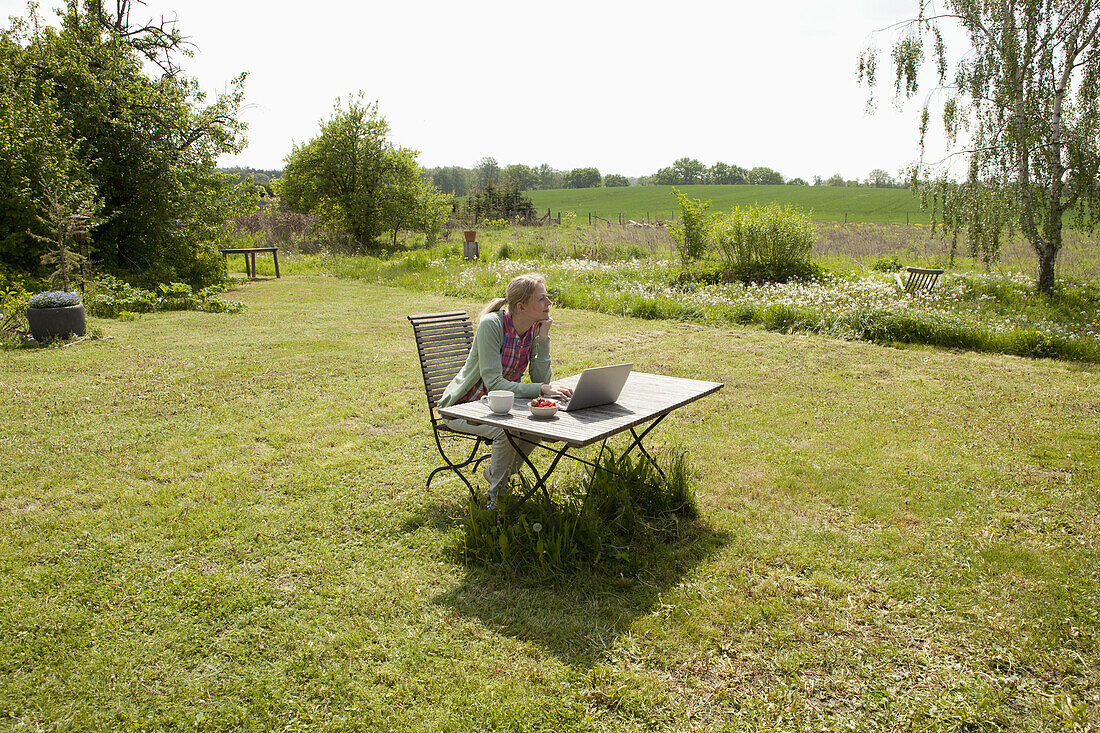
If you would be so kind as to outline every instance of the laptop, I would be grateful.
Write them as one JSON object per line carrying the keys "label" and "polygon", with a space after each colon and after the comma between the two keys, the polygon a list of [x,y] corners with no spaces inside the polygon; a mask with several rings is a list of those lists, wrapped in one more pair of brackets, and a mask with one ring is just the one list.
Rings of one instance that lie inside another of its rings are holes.
{"label": "laptop", "polygon": [[615,402],[619,396],[632,369],[633,363],[626,363],[617,365],[590,368],[583,371],[575,387],[572,397],[568,400],[559,399],[562,411],[574,411]]}

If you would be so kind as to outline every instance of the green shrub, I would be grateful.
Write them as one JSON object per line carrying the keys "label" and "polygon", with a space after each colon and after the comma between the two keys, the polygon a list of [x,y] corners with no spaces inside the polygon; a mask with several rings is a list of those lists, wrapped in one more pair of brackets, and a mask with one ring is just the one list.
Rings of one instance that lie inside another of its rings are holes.
{"label": "green shrub", "polygon": [[158,310],[170,311],[195,309],[198,304],[191,287],[184,283],[173,282],[169,284],[162,284],[157,287],[160,292]]}
{"label": "green shrub", "polygon": [[703,284],[714,285],[730,282],[734,279],[730,270],[724,262],[710,260],[690,267],[686,267],[677,274],[671,284],[682,287],[689,284]]}
{"label": "green shrub", "polygon": [[711,216],[706,213],[712,202],[688,198],[678,190],[672,189],[679,202],[680,212],[679,220],[670,224],[670,232],[677,246],[682,262],[685,266],[702,257],[706,251],[708,234],[711,226]]}
{"label": "green shrub", "polygon": [[199,311],[236,313],[244,309],[244,303],[223,300],[217,296],[226,290],[225,284],[215,284],[196,292],[188,284],[175,282],[157,286],[157,292],[135,287],[124,281],[109,275],[102,275],[95,283],[86,300],[89,313],[95,317],[132,319],[134,313],[149,313],[157,311],[195,310]]}
{"label": "green shrub", "polygon": [[122,280],[110,275],[103,275],[95,281],[94,286],[86,299],[89,314],[97,317],[112,318],[124,311],[130,313],[147,313],[155,311],[157,307],[157,296],[151,291],[135,287]]}
{"label": "green shrub", "polygon": [[735,207],[731,213],[714,217],[710,230],[715,244],[726,258],[728,268],[735,278],[744,282],[786,282],[793,279],[810,279],[822,273],[810,260],[810,253],[818,236],[806,213],[791,206],[763,206],[753,205],[746,209]]}
{"label": "green shrub", "polygon": [[31,294],[23,286],[22,281],[17,280],[5,283],[0,292],[0,344],[7,346],[17,346],[21,340],[21,336],[30,329],[25,316]]}
{"label": "green shrub", "polygon": [[871,265],[871,269],[877,271],[890,273],[902,270],[903,266],[897,255],[886,256],[880,257]]}
{"label": "green shrub", "polygon": [[746,284],[765,283],[783,283],[797,281],[808,282],[825,278],[827,274],[824,269],[812,262],[808,261],[759,264],[743,268],[735,266],[730,267],[726,276],[727,281],[738,281]]}

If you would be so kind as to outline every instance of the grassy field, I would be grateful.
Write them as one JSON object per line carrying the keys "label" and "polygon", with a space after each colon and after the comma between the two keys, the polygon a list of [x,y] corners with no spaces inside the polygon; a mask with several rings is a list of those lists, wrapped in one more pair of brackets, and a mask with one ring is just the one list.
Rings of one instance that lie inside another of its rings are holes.
{"label": "grassy field", "polygon": [[160,313],[128,321],[91,321],[103,337],[63,347],[7,351],[0,363],[4,426],[0,442],[0,727],[15,730],[531,730],[564,731],[700,730],[1095,730],[1100,723],[1099,371],[1087,365],[851,342],[557,310],[555,363],[558,374],[629,357],[640,370],[724,381],[725,390],[671,416],[651,438],[688,449],[703,517],[642,551],[627,575],[595,569],[541,578],[462,562],[457,550],[466,489],[454,480],[423,489],[434,455],[407,313],[480,304],[328,277],[285,276],[256,282],[228,295],[249,305],[243,314]]}
{"label": "grassy field", "polygon": [[[861,222],[884,224],[928,224],[928,215],[920,209],[919,200],[906,189],[853,188],[818,186],[736,186],[701,185],[679,187],[680,191],[693,198],[713,201],[712,211],[727,210],[736,205],[743,207],[754,204],[791,204],[811,212],[811,218],[818,221]],[[670,186],[640,186],[636,187],[585,189],[563,189],[528,192],[536,208],[543,214],[549,207],[554,213],[575,211],[579,221],[587,222],[589,212],[618,223],[619,213],[628,218],[645,221],[646,217],[666,219],[678,215],[678,205]]]}

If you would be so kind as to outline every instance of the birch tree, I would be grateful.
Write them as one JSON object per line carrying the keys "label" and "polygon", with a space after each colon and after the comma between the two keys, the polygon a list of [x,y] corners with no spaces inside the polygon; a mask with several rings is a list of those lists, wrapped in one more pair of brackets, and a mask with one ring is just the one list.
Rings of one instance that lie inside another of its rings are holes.
{"label": "birch tree", "polygon": [[[1019,230],[1038,254],[1037,289],[1051,295],[1055,284],[1055,266],[1063,241],[1063,225],[1072,216],[1079,227],[1091,229],[1100,217],[1100,109],[1100,0],[942,0],[942,4],[919,0],[916,17],[892,27],[896,34],[890,53],[896,98],[901,102],[917,95],[922,84],[921,69],[931,63],[935,81],[924,101],[919,128],[920,162],[913,168],[911,180],[930,179],[920,187],[923,200],[932,209],[934,225],[956,238],[964,233],[973,252],[989,260],[996,257],[1004,232]],[[934,163],[925,162],[927,135],[933,113],[941,117],[948,147],[946,158]],[[872,46],[859,56],[859,79],[874,93],[879,54]],[[949,57],[944,28],[954,23],[963,31],[967,46],[953,63]],[[949,177],[947,167],[960,156],[966,161],[966,177],[960,182]]]}

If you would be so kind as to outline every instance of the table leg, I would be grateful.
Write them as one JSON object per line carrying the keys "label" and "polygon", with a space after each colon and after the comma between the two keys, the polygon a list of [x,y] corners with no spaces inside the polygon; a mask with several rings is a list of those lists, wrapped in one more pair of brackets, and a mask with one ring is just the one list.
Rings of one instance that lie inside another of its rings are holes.
{"label": "table leg", "polygon": [[273,256],[276,276],[278,278],[280,277],[277,250],[272,252]]}
{"label": "table leg", "polygon": [[251,267],[252,277],[255,278],[257,277],[256,262],[256,256],[255,252],[250,254],[251,260]]}
{"label": "table leg", "polygon": [[559,450],[551,449],[556,455],[545,473],[540,476],[537,469],[527,456],[522,452],[515,436],[510,431],[505,431],[506,436],[514,449],[531,470],[536,479],[534,486],[515,504],[506,512],[506,517],[510,518],[535,492],[541,489],[545,499],[552,529],[556,529],[556,519],[554,514],[551,500],[545,483],[552,474],[561,458],[565,455],[568,448],[567,443]]}
{"label": "table leg", "polygon": [[623,454],[624,457],[637,447],[650,462],[655,467],[662,479],[666,478],[665,474],[656,461],[644,447],[642,441],[646,435],[664,419],[665,415],[663,414],[647,426],[647,427],[640,435],[635,432],[634,428],[630,428],[631,435],[634,437],[634,441],[626,450]]}

